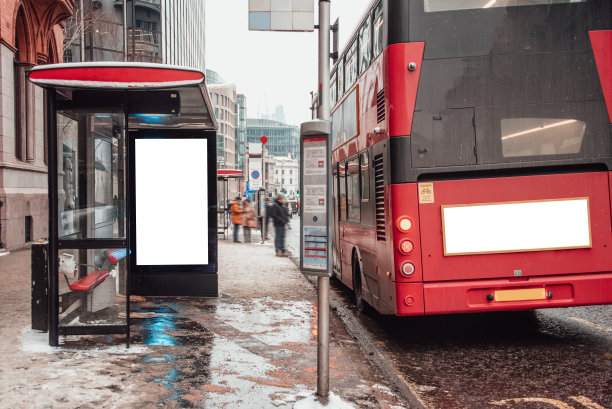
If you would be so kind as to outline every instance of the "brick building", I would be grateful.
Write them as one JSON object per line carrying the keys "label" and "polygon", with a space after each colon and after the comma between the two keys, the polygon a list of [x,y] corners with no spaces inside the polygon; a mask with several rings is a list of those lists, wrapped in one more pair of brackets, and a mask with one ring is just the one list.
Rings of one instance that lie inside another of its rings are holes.
{"label": "brick building", "polygon": [[47,174],[46,156],[47,142],[44,126],[44,91],[27,81],[26,72],[36,65],[61,62],[63,52],[62,41],[62,22],[72,14],[75,0],[0,0],[0,207],[0,248],[15,249],[22,247],[26,242],[47,236],[48,227]]}

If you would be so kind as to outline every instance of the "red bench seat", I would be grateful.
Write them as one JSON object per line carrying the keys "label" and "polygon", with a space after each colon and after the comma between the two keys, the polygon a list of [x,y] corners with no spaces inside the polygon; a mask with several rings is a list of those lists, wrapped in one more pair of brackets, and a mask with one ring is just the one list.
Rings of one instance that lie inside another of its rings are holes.
{"label": "red bench seat", "polygon": [[69,285],[69,289],[77,291],[88,291],[103,281],[111,274],[107,271],[96,270],[86,276],[81,278],[75,282]]}

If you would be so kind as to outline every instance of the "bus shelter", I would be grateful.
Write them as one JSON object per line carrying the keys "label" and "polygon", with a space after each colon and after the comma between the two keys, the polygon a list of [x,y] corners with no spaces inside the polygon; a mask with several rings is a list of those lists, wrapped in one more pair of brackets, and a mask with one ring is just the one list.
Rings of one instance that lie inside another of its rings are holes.
{"label": "bus shelter", "polygon": [[[234,180],[238,183],[238,180],[244,179],[243,171],[239,169],[219,169],[217,172],[217,179],[218,205],[217,209],[218,217],[218,234],[223,236],[224,239],[226,239],[228,229],[231,225],[231,219],[230,202],[236,197],[231,197],[229,191],[230,187],[229,184],[230,180]],[[239,188],[237,186],[235,191],[239,192]]]}
{"label": "bus shelter", "polygon": [[194,69],[156,64],[128,63],[47,64],[29,72],[29,81],[46,88],[46,123],[48,136],[49,236],[48,277],[49,311],[49,344],[56,346],[60,335],[111,334],[126,334],[129,343],[130,295],[197,296],[218,296],[217,270],[216,165],[216,123],[202,73]]}

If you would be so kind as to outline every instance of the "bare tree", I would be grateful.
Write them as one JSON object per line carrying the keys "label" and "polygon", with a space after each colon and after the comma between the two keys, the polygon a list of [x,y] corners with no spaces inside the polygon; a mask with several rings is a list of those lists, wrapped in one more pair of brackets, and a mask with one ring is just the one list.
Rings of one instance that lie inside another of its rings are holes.
{"label": "bare tree", "polygon": [[[65,50],[74,47],[79,46],[82,53],[85,48],[85,44],[89,42],[88,47],[99,48],[112,53],[114,61],[122,59],[121,54],[123,33],[122,28],[122,23],[116,19],[113,14],[98,8],[90,8],[84,7],[82,13],[78,6],[71,17],[65,21],[64,36],[63,45]],[[84,56],[82,54],[79,59],[84,60]],[[96,59],[108,59],[106,58],[93,58]]]}

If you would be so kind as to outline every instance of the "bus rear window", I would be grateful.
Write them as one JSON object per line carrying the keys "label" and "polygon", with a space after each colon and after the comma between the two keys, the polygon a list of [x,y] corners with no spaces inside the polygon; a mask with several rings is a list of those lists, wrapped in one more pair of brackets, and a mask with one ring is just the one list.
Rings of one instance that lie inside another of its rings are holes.
{"label": "bus rear window", "polygon": [[576,3],[582,3],[587,0],[425,0],[425,12],[434,12],[449,11],[471,9],[481,9],[499,7],[528,6],[557,4]]}
{"label": "bus rear window", "polygon": [[501,119],[501,134],[503,157],[515,157],[551,155],[576,154],[580,152],[581,147],[586,128],[585,122],[574,119],[521,118]]}

